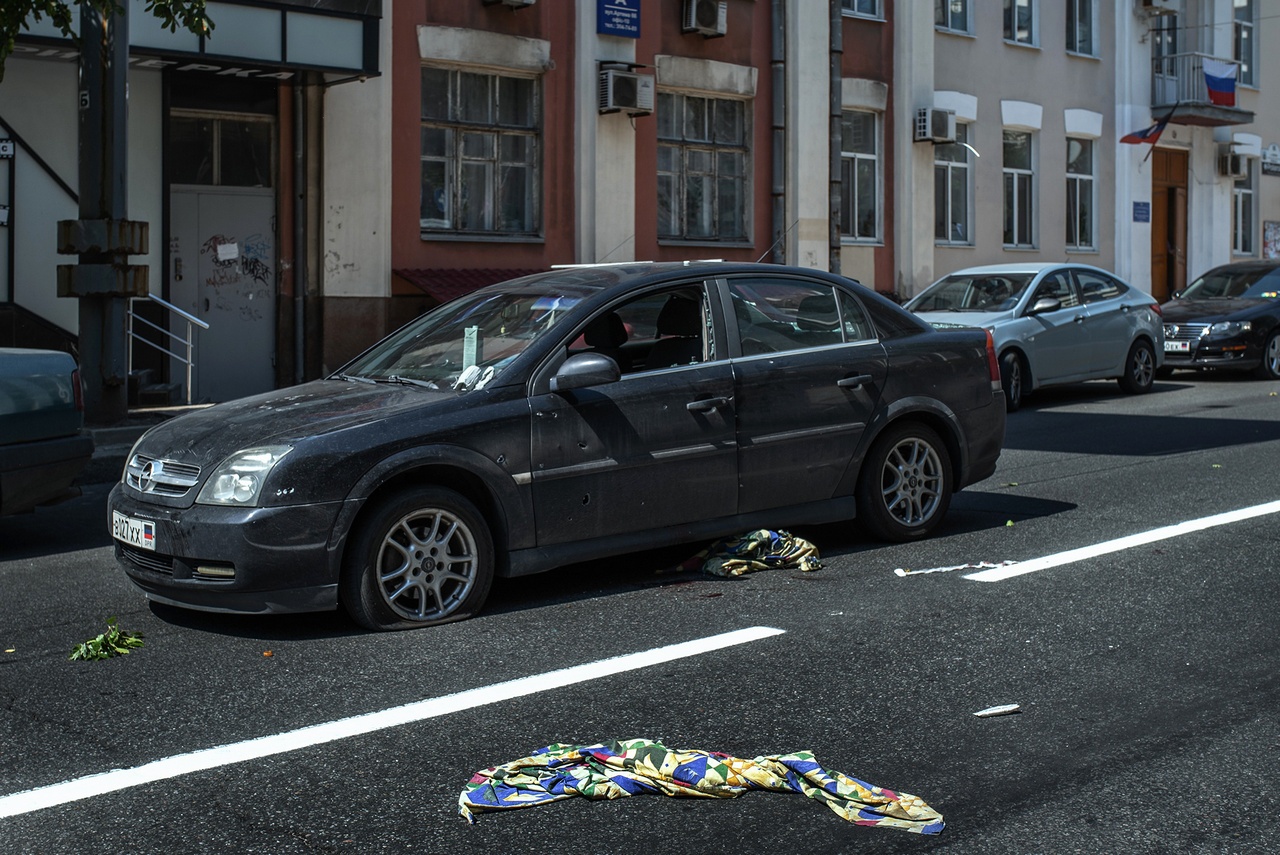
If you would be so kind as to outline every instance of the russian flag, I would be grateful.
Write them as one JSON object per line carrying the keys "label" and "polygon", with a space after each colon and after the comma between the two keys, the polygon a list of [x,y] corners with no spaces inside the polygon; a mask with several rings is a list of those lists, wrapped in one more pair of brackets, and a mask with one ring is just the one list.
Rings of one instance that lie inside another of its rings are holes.
{"label": "russian flag", "polygon": [[1210,102],[1216,105],[1234,107],[1237,70],[1237,64],[1204,57],[1202,64]]}

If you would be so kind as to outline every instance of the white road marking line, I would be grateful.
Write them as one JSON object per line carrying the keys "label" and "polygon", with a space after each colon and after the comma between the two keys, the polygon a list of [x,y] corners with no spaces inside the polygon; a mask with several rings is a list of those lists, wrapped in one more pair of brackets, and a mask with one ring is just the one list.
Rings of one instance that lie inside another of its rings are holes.
{"label": "white road marking line", "polygon": [[387,709],[273,735],[169,757],[132,768],[110,771],[0,797],[0,818],[9,817],[191,773],[289,752],[478,707],[694,656],[783,634],[785,630],[767,627],[753,627],[579,665]]}
{"label": "white road marking line", "polygon": [[1088,559],[1219,526],[1280,512],[1280,500],[1163,527],[1097,544],[996,568],[965,575],[965,579],[992,582]]}

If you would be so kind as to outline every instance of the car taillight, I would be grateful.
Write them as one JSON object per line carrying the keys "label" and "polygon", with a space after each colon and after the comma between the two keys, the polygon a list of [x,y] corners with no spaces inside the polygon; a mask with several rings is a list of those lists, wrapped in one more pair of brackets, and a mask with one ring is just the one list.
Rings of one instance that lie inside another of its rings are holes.
{"label": "car taillight", "polygon": [[80,371],[77,367],[72,374],[72,380],[74,400],[75,407],[78,412],[84,413],[84,396],[83,387],[81,379]]}
{"label": "car taillight", "polygon": [[986,349],[990,378],[992,382],[999,383],[1001,379],[998,359],[996,355],[993,338],[992,334],[990,330],[986,330]]}
{"label": "car taillight", "polygon": [[1157,303],[1153,303],[1149,307],[1157,316],[1162,318],[1163,314],[1159,304]]}

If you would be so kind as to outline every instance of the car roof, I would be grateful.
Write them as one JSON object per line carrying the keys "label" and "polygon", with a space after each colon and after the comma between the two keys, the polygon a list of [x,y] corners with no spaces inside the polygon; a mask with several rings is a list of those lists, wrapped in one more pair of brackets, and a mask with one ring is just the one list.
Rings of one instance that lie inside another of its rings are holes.
{"label": "car roof", "polygon": [[567,265],[488,286],[480,291],[508,291],[514,288],[528,288],[538,291],[550,289],[577,291],[582,294],[612,291],[625,291],[652,282],[662,282],[690,274],[703,277],[748,274],[776,276],[794,275],[861,284],[850,278],[832,274],[820,270],[768,263],[708,261],[646,262],[626,262],[611,264]]}
{"label": "car roof", "polygon": [[1273,270],[1280,267],[1280,259],[1253,259],[1249,260],[1238,261],[1216,266],[1205,272],[1202,276],[1216,271],[1240,271]]}
{"label": "car roof", "polygon": [[1116,274],[1088,264],[1069,262],[1017,262],[974,266],[952,271],[943,276],[964,275],[986,275],[1004,273],[1027,273],[1038,274],[1046,270],[1066,267],[1087,269],[1102,272],[1114,277]]}

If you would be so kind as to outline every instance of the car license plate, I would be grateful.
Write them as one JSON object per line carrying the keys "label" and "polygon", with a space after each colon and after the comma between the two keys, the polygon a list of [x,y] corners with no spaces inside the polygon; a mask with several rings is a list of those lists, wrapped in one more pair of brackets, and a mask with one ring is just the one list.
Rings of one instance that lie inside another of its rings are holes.
{"label": "car license plate", "polygon": [[142,520],[129,517],[118,512],[112,511],[112,531],[113,537],[133,546],[152,551],[156,550],[155,535],[155,522]]}
{"label": "car license plate", "polygon": [[1191,343],[1186,341],[1171,341],[1165,340],[1164,347],[1165,352],[1180,352],[1178,353],[1190,352],[1191,348]]}

